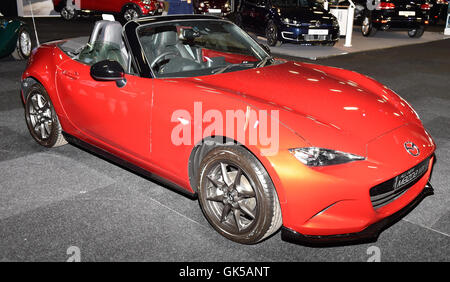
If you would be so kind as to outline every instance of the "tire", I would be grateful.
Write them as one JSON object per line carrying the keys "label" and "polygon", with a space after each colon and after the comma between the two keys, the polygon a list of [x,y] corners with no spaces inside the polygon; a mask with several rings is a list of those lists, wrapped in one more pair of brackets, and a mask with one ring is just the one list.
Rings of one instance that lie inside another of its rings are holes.
{"label": "tire", "polygon": [[48,148],[61,146],[67,143],[62,134],[62,129],[52,103],[49,96],[44,88],[41,84],[37,83],[29,88],[26,93],[25,112],[25,118],[30,134],[37,143]]}
{"label": "tire", "polygon": [[219,146],[211,150],[202,161],[198,172],[199,186],[198,192],[200,205],[203,212],[208,221],[216,231],[225,237],[235,242],[245,244],[254,244],[259,242],[276,232],[282,224],[281,208],[275,188],[268,173],[254,155],[241,146]]}
{"label": "tire", "polygon": [[361,25],[361,31],[363,36],[367,37],[371,37],[375,35],[377,31],[377,30],[373,25],[370,16],[366,15],[363,18]]}
{"label": "tire", "polygon": [[277,47],[281,46],[282,42],[278,40],[278,29],[276,25],[273,21],[269,21],[267,24],[265,32],[265,35],[267,40],[267,44],[272,47]]}
{"label": "tire", "polygon": [[67,7],[63,7],[65,8],[62,8],[60,14],[63,19],[67,21],[69,21],[74,20],[77,16],[77,11],[74,9],[68,9]]}
{"label": "tire", "polygon": [[124,21],[126,22],[137,19],[138,18],[142,16],[141,10],[134,6],[128,6],[123,9],[123,11],[122,16]]}
{"label": "tire", "polygon": [[412,38],[419,38],[423,35],[425,30],[424,26],[420,26],[420,27],[416,29],[412,29],[408,31],[408,36]]}
{"label": "tire", "polygon": [[24,60],[28,58],[30,56],[31,52],[31,47],[32,45],[31,38],[30,34],[26,28],[22,27],[19,31],[18,36],[16,47],[12,53],[11,55],[12,55],[15,60]]}

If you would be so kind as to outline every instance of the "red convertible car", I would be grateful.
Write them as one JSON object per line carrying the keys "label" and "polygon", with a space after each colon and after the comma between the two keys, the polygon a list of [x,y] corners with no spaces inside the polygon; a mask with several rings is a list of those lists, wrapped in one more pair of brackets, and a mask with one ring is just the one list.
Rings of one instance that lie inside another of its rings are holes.
{"label": "red convertible car", "polygon": [[25,105],[25,117],[31,136],[42,146],[55,147],[70,142],[116,162],[143,175],[156,179],[177,190],[198,199],[202,211],[213,228],[230,240],[246,244],[257,243],[279,230],[284,240],[309,244],[335,244],[376,239],[382,230],[400,218],[433,192],[429,180],[434,160],[435,143],[410,105],[392,90],[368,77],[351,71],[306,63],[286,61],[273,58],[266,49],[231,22],[211,16],[182,15],[146,18],[131,21],[122,27],[118,22],[98,21],[87,43],[82,38],[46,43],[34,51],[22,78],[22,98]]}

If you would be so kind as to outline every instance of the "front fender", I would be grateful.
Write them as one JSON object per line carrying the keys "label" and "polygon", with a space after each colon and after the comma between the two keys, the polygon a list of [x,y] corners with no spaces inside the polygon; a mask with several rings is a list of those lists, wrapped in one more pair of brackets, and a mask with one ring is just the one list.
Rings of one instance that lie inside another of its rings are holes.
{"label": "front fender", "polygon": [[60,114],[64,113],[57,91],[55,82],[55,78],[57,67],[64,61],[70,59],[67,55],[62,52],[55,44],[51,44],[47,45],[45,44],[33,50],[33,51],[28,62],[28,65],[22,76],[22,98],[25,103],[26,99],[25,94],[27,87],[30,87],[30,79],[42,84],[49,96],[61,122],[65,121],[66,117]]}

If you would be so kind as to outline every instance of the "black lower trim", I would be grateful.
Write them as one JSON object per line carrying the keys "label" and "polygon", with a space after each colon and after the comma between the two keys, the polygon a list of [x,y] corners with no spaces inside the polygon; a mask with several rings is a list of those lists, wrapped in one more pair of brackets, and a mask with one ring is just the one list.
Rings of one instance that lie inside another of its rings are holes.
{"label": "black lower trim", "polygon": [[397,212],[371,225],[360,232],[354,233],[331,235],[304,235],[283,226],[282,228],[281,235],[282,240],[303,245],[315,247],[336,246],[372,242],[376,241],[380,233],[397,222],[412,210],[426,197],[434,194],[434,191],[430,183],[427,184],[420,194],[406,206]]}
{"label": "black lower trim", "polygon": [[139,175],[154,182],[192,199],[197,199],[197,193],[193,193],[174,183],[143,168],[126,161],[121,158],[98,147],[81,140],[76,137],[69,134],[65,132],[61,132],[66,140],[73,145],[96,155],[121,167]]}

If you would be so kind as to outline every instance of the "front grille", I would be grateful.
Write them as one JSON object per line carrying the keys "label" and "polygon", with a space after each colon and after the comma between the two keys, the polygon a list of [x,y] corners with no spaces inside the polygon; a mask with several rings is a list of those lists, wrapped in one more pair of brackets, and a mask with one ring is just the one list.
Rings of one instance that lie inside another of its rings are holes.
{"label": "front grille", "polygon": [[[395,177],[378,185],[377,185],[370,189],[370,197],[373,207],[376,209],[380,208],[390,203],[402,195],[410,188],[416,184],[423,176],[427,172],[430,159],[429,157],[414,167]],[[414,176],[409,179],[410,176]]]}
{"label": "front grille", "polygon": [[304,41],[328,41],[332,39],[331,36],[332,35],[311,35],[306,34],[302,35]]}

